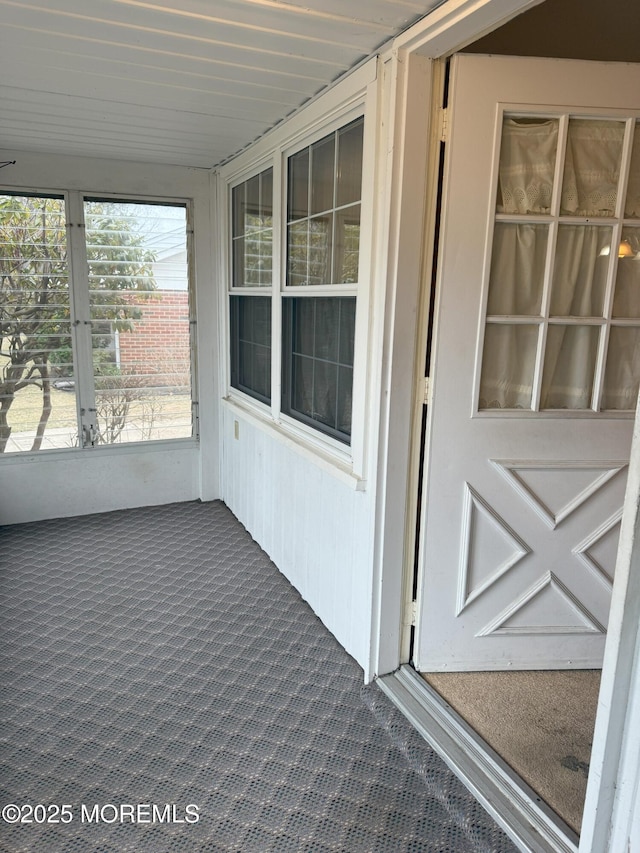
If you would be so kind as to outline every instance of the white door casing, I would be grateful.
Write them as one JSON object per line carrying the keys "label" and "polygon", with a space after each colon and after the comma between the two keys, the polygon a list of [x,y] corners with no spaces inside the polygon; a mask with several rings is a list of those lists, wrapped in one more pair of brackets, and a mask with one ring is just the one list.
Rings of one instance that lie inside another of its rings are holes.
{"label": "white door casing", "polygon": [[[607,234],[613,247],[623,237],[640,235],[619,202],[617,216],[593,218],[579,210],[569,217],[560,198],[567,138],[598,121],[623,127],[621,190],[625,188],[636,118],[639,114],[640,66],[506,57],[456,56],[452,62],[451,113],[444,194],[428,446],[426,454],[415,665],[423,671],[491,669],[600,667],[602,659],[634,412],[600,411],[606,398],[608,341],[620,339],[619,326],[638,327],[638,317],[617,319],[613,303],[616,269],[603,248],[596,255],[602,267],[601,316],[574,306],[559,309],[555,294],[554,264],[560,267],[574,231],[590,230],[601,243]],[[499,151],[505,120],[523,124],[551,120],[558,134],[554,197],[544,215],[505,216],[496,210]],[[537,308],[517,311],[487,307],[494,231],[520,228],[544,232],[541,268],[545,269]],[[518,363],[527,338],[534,340],[529,408],[492,408],[479,401],[491,383],[485,380],[482,359],[500,352],[500,336],[514,334],[510,359]],[[586,335],[592,342],[592,395],[580,408],[553,409],[546,375],[554,340],[565,337],[577,352]]]}

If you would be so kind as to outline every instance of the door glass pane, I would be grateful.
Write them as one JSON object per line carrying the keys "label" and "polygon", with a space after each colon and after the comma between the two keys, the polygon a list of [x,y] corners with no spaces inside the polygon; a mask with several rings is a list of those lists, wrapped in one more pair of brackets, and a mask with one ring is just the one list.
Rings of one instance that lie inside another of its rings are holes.
{"label": "door glass pane", "polygon": [[181,205],[161,205],[93,199],[85,201],[85,213],[93,366],[97,411],[98,443],[105,444],[187,437],[192,435],[190,322],[185,207]]}
{"label": "door glass pane", "polygon": [[77,447],[78,433],[75,378],[73,366],[65,207],[63,198],[0,195],[0,453]]}
{"label": "door glass pane", "polygon": [[562,191],[561,214],[584,216],[615,216],[625,125],[622,121],[594,120],[571,118],[569,125]]}
{"label": "door glass pane", "polygon": [[560,325],[550,325],[548,329],[543,372],[541,400],[541,409],[587,409],[591,407],[594,374],[600,326]]}
{"label": "door glass pane", "polygon": [[547,246],[548,226],[543,225],[506,223],[498,222],[495,226],[493,244],[487,314],[492,315],[540,315],[544,275],[544,269]]}
{"label": "door glass pane", "polygon": [[594,226],[560,225],[558,231],[552,290],[551,316],[562,316],[603,317],[604,299],[612,239],[612,229],[607,226]]}
{"label": "door glass pane", "polygon": [[618,259],[613,310],[613,318],[640,318],[640,228],[624,228],[620,245],[618,249]]}
{"label": "door glass pane", "polygon": [[640,122],[636,122],[634,133],[631,161],[624,214],[626,218],[640,218]]}
{"label": "door glass pane", "polygon": [[638,396],[640,377],[640,327],[619,327],[613,326],[610,331],[610,335],[607,362],[604,381],[602,408],[606,410],[635,410]]}
{"label": "door glass pane", "polygon": [[480,409],[531,409],[534,371],[539,326],[532,324],[494,324],[490,323],[486,325],[483,356],[480,393]]}
{"label": "door glass pane", "polygon": [[558,119],[548,119],[537,117],[505,117],[503,123],[496,208],[498,213],[516,214],[544,214],[549,212],[551,206],[559,124]]}

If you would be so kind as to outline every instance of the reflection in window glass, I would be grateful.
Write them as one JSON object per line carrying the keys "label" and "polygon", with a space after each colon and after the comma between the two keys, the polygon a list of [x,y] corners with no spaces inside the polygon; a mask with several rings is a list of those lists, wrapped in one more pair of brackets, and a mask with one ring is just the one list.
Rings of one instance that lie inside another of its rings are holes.
{"label": "reflection in window glass", "polygon": [[311,146],[311,197],[310,214],[313,215],[334,209],[335,142],[335,136],[332,135]]}
{"label": "reflection in window glass", "polygon": [[307,148],[289,158],[288,165],[288,217],[289,221],[307,217],[309,213],[309,148]]}
{"label": "reflection in window glass", "polygon": [[232,189],[232,214],[233,230],[232,237],[233,283],[234,287],[263,287],[272,285],[272,263],[273,229],[272,206],[273,189],[272,182],[272,170],[268,169]]}
{"label": "reflection in window glass", "polygon": [[361,192],[362,159],[363,153],[363,121],[357,121],[338,132],[338,161],[336,177],[336,207],[352,204],[360,200]]}
{"label": "reflection in window glass", "polygon": [[327,136],[288,159],[288,172],[287,285],[296,286],[356,283],[359,253],[363,118]]}
{"label": "reflection in window glass", "polygon": [[356,204],[336,212],[335,217],[335,240],[333,281],[343,283],[357,283],[358,278],[360,224],[360,205]]}
{"label": "reflection in window glass", "polygon": [[613,318],[640,318],[640,228],[623,228],[621,240],[618,250],[618,258],[613,309]]}

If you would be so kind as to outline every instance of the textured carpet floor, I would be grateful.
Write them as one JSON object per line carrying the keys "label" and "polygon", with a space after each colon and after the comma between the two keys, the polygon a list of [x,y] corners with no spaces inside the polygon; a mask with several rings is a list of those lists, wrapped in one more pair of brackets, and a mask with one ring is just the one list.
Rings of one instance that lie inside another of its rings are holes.
{"label": "textured carpet floor", "polygon": [[[3,812],[0,849],[9,853],[174,853],[208,853],[373,852],[500,853],[515,848],[375,686],[362,688],[362,673],[222,503],[191,503],[7,527],[0,531],[2,655],[1,681],[2,719],[0,806],[17,805]],[[30,813],[25,804],[49,806]],[[33,822],[10,823],[16,816]],[[57,813],[53,804],[69,806]]]}

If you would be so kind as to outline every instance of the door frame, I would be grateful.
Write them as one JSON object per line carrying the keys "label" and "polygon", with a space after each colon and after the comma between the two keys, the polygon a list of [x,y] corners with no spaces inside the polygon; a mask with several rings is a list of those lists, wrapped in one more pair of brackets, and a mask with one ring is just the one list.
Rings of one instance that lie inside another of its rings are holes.
{"label": "door frame", "polygon": [[[415,424],[424,402],[423,357],[428,327],[428,296],[424,282],[429,281],[435,222],[434,176],[435,148],[440,146],[436,111],[438,78],[436,63],[537,4],[542,0],[448,0],[398,38],[381,55],[385,158],[379,164],[385,185],[376,236],[380,239],[378,261],[387,281],[384,375],[379,413],[380,445],[376,501],[369,672],[364,677],[389,674],[409,659],[410,620],[406,613],[414,567],[417,478]],[[638,831],[639,818],[633,811],[640,787],[639,739],[632,724],[640,715],[640,408],[637,413],[616,573],[579,853],[606,853],[612,840]],[[422,155],[415,149],[427,139],[430,149]]]}

